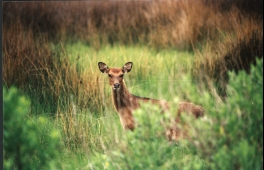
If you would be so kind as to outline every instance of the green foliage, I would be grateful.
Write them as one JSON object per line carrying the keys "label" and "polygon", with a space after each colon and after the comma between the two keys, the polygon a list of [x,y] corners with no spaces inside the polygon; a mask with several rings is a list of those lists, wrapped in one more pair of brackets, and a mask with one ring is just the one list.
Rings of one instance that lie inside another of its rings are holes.
{"label": "green foliage", "polygon": [[[137,124],[137,128],[132,132],[128,132],[123,136],[117,149],[108,150],[103,154],[96,154],[91,160],[88,166],[92,169],[262,169],[263,139],[263,129],[262,125],[263,117],[263,93],[263,85],[262,80],[263,68],[263,60],[257,60],[257,65],[251,67],[251,73],[247,74],[242,71],[237,75],[234,73],[229,73],[230,79],[228,90],[228,98],[224,102],[213,96],[207,91],[203,92],[202,96],[194,95],[187,96],[195,101],[202,102],[206,112],[206,117],[199,120],[182,113],[182,120],[189,125],[188,131],[191,138],[187,140],[181,140],[178,146],[165,140],[164,129],[169,125],[168,123],[162,124],[170,117],[175,117],[169,112],[161,115],[159,109],[150,105],[145,105],[134,113]],[[194,94],[195,87],[190,83],[186,87],[190,93]]]}
{"label": "green foliage", "polygon": [[[80,168],[89,169],[253,169],[261,169],[263,148],[263,129],[262,125],[263,117],[263,67],[263,60],[257,60],[257,66],[252,66],[250,75],[242,71],[238,75],[229,72],[230,79],[227,92],[228,96],[224,102],[210,87],[210,93],[206,87],[202,92],[197,90],[197,85],[188,74],[190,70],[193,56],[188,53],[170,51],[152,52],[148,48],[140,47],[127,48],[124,45],[112,48],[104,48],[97,53],[90,49],[88,54],[75,61],[73,57],[78,55],[78,51],[67,52],[72,63],[78,65],[81,71],[89,77],[91,73],[99,77],[100,87],[92,86],[97,90],[93,95],[98,96],[98,92],[103,93],[104,114],[94,116],[96,112],[88,111],[79,105],[75,105],[75,101],[69,102],[70,109],[57,112],[58,118],[55,122],[42,116],[36,118],[28,115],[30,102],[14,88],[4,89],[4,154],[5,168],[9,169],[21,167],[25,169],[38,168],[48,169],[60,166],[64,169],[76,169]],[[137,60],[133,61],[135,70],[124,77],[130,92],[137,95],[172,101],[171,105],[174,110],[165,114],[161,114],[159,109],[149,105],[145,105],[134,113],[138,127],[132,132],[122,132],[118,116],[112,107],[110,96],[111,91],[107,81],[107,76],[101,74],[97,69],[96,61],[103,61],[112,66],[120,66],[137,55]],[[181,141],[177,144],[168,142],[165,137],[165,128],[169,125],[163,121],[176,116],[170,113],[177,113],[173,105],[181,100],[185,100],[202,105],[206,111],[206,119],[196,120],[192,117],[182,114],[182,120],[189,124],[190,140]],[[64,143],[63,154],[58,156],[59,142],[60,138]],[[63,134],[61,139],[59,132],[52,127],[57,126]],[[116,56],[124,56],[123,59],[117,59]],[[89,82],[87,77],[83,82]],[[161,55],[166,57],[161,59]],[[176,57],[182,55],[186,57]],[[90,96],[85,93],[83,95]]]}
{"label": "green foliage", "polygon": [[[121,138],[122,142],[119,143],[119,147],[115,150],[111,150],[103,154],[98,154],[94,157],[89,165],[91,169],[181,169],[181,161],[184,155],[188,154],[189,150],[183,145],[177,145],[176,143],[168,141],[165,136],[165,130],[168,125],[165,120],[172,116],[169,112],[164,114],[160,114],[161,110],[157,107],[150,104],[144,104],[141,108],[135,111],[134,114],[137,124],[137,128],[133,132],[129,131]],[[187,163],[191,160],[186,160]]]}
{"label": "green foliage", "polygon": [[8,91],[5,87],[3,90],[4,96],[4,169],[51,169],[56,167],[57,165],[58,150],[60,145],[60,132],[50,127],[50,124],[48,124],[48,119],[40,115],[38,118],[32,118],[27,114],[29,110],[30,102],[25,96],[21,95],[15,87],[11,87]]}
{"label": "green foliage", "polygon": [[[221,93],[225,96],[226,84],[226,70],[245,68],[248,72],[249,61],[253,61],[257,55],[263,56],[263,24],[250,15],[246,16],[233,1],[205,3],[201,0],[194,3],[191,1],[171,3],[156,1],[150,4],[146,1],[128,1],[124,3],[120,1],[95,2],[45,3],[4,3],[3,11],[3,52],[4,56],[3,79],[4,84],[9,87],[15,85],[31,98],[31,105],[25,97],[19,96],[17,91],[12,88],[8,91],[4,89],[5,96],[4,107],[5,126],[4,135],[5,169],[22,169],[53,168],[56,164],[57,152],[60,138],[64,143],[61,162],[63,169],[85,169],[88,160],[93,168],[125,169],[201,169],[205,167],[212,169],[257,169],[262,159],[263,131],[262,123],[263,117],[262,94],[263,90],[262,77],[263,71],[259,73],[259,67],[254,67],[251,76],[241,72],[238,79],[232,72],[227,101],[223,102],[209,83],[202,94],[195,88],[208,78],[216,79],[215,83]],[[106,76],[98,71],[97,61],[104,61],[110,66],[121,67],[126,61],[134,61],[133,72],[124,76],[130,93],[153,98],[180,101],[184,100],[203,105],[206,109],[208,118],[206,122],[197,121],[190,117],[183,115],[183,119],[191,125],[189,132],[193,138],[189,147],[183,147],[184,141],[178,146],[168,145],[164,136],[164,125],[159,124],[163,118],[157,109],[147,106],[136,112],[138,127],[133,133],[122,132],[118,116],[113,110],[110,96],[111,92]],[[56,121],[40,116],[36,118],[30,115],[49,114],[56,117]],[[176,51],[175,49],[188,49],[194,53]],[[251,3],[255,9],[260,9],[259,3]],[[227,11],[220,8],[228,5],[233,7]],[[92,161],[85,156],[93,157],[94,151],[98,154]],[[54,128],[54,126],[61,130],[62,139]],[[191,69],[194,77],[187,76]],[[195,86],[191,83],[194,79],[198,80]]]}
{"label": "green foliage", "polygon": [[[257,66],[251,66],[251,71],[249,75],[244,71],[240,71],[237,76],[234,72],[229,72],[230,81],[227,90],[228,97],[225,102],[219,103],[215,102],[212,98],[204,101],[207,113],[207,119],[210,123],[206,122],[198,124],[192,122],[193,135],[197,142],[192,142],[196,149],[196,152],[192,155],[200,155],[206,162],[208,169],[263,169],[263,89],[263,59],[258,59],[256,65]],[[195,162],[190,169],[202,169],[200,168],[195,168]]]}

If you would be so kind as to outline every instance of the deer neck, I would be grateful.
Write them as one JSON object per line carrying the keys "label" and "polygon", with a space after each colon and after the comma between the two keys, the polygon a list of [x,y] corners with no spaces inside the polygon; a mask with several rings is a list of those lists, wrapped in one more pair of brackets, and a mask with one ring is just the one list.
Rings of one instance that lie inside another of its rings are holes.
{"label": "deer neck", "polygon": [[113,89],[112,91],[113,95],[113,99],[115,107],[117,110],[121,109],[125,107],[128,108],[126,107],[131,107],[133,102],[133,95],[130,94],[126,87],[124,83],[123,83],[120,88],[121,89],[115,90]]}

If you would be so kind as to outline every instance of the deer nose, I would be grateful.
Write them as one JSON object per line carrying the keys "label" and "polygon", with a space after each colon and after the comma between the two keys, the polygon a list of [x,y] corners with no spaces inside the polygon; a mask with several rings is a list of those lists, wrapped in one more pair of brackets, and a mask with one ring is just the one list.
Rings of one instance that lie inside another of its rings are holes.
{"label": "deer nose", "polygon": [[120,84],[119,83],[115,83],[113,87],[115,89],[119,89],[120,88]]}

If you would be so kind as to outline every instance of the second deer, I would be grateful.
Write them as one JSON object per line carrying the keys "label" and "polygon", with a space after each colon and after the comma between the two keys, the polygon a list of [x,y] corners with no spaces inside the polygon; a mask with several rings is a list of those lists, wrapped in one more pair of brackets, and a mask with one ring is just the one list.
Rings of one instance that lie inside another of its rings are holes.
{"label": "second deer", "polygon": [[[135,126],[135,122],[133,114],[133,111],[140,107],[140,102],[150,102],[160,106],[162,110],[169,110],[169,106],[168,102],[160,100],[152,99],[149,98],[136,96],[130,93],[127,89],[123,78],[124,74],[130,72],[132,68],[133,64],[132,62],[128,62],[121,68],[109,68],[104,62],[99,62],[98,65],[100,71],[107,74],[109,78],[109,82],[112,88],[112,97],[115,108],[119,115],[120,119],[122,125],[125,130],[134,130]],[[187,112],[193,114],[196,118],[200,117],[204,115],[204,110],[201,106],[188,102],[180,102],[177,114],[177,118],[175,120],[176,123],[179,123],[179,117],[182,112]],[[169,140],[178,140],[179,136],[178,130],[174,128],[169,128],[166,134]]]}

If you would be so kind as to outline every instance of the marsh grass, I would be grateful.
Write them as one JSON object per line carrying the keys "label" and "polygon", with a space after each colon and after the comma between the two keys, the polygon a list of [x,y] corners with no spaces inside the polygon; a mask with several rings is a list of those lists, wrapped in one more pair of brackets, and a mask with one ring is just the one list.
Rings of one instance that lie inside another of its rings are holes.
{"label": "marsh grass", "polygon": [[254,0],[251,4],[244,0],[240,1],[236,0],[229,1],[221,0],[216,2],[212,1],[199,0],[194,2],[181,0],[151,1],[107,1],[97,1],[41,2],[24,2],[18,3],[8,2],[3,4],[4,8],[3,18],[6,24],[12,24],[12,21],[16,19],[21,20],[22,25],[28,29],[32,29],[34,34],[40,32],[46,35],[55,42],[74,41],[84,41],[98,51],[103,46],[108,44],[113,45],[117,43],[129,45],[134,44],[146,44],[157,49],[167,48],[169,47],[186,50],[193,50],[199,47],[203,41],[219,39],[219,32],[224,31],[228,33],[235,32],[237,23],[246,23],[255,20],[261,21],[262,16],[261,7],[263,3],[261,0]]}
{"label": "marsh grass", "polygon": [[253,20],[252,18],[240,16],[242,17],[240,22],[231,22],[236,31],[231,33],[220,31],[221,35],[217,42],[209,40],[203,45],[201,49],[195,51],[196,60],[193,66],[192,75],[197,78],[204,82],[208,82],[206,86],[211,90],[210,85],[213,81],[216,88],[217,88],[217,92],[222,98],[226,98],[226,86],[228,82],[228,76],[227,72],[231,70],[237,73],[241,70],[245,70],[248,74],[250,70],[250,64],[256,64],[256,58],[262,58],[263,54],[263,35],[262,26],[259,24],[264,22],[263,21]]}
{"label": "marsh grass", "polygon": [[[105,2],[91,3],[88,12],[88,27],[95,31],[91,31],[92,36],[86,36],[85,41],[98,52],[99,49],[106,45],[123,44],[146,44],[154,50],[161,50],[165,48],[170,48],[193,51],[197,61],[193,64],[194,68],[192,73],[194,78],[201,79],[198,81],[210,81],[212,78],[217,85],[217,91],[224,99],[226,86],[228,81],[227,70],[239,70],[243,69],[249,71],[250,63],[255,63],[255,56],[261,57],[264,54],[262,49],[263,45],[262,21],[259,7],[260,1],[255,1],[250,5],[245,2],[229,1],[231,2],[218,1],[218,3],[207,1],[198,1],[191,3],[180,1],[166,1],[166,3],[155,1],[150,3],[140,2],[111,2],[107,1]],[[138,7],[134,14],[135,18],[131,19],[131,7]],[[98,5],[106,9],[101,13],[96,7]],[[115,13],[110,12],[115,8]],[[250,9],[256,10],[254,12],[249,10]],[[122,13],[122,17],[117,14]],[[245,8],[248,4],[248,9]]]}
{"label": "marsh grass", "polygon": [[[219,1],[215,3],[208,1],[169,1],[110,1],[42,2],[4,2],[3,7],[3,84],[8,88],[13,85],[24,91],[31,101],[29,116],[49,115],[49,121],[61,131],[65,149],[62,154],[62,163],[65,169],[74,169],[87,166],[87,157],[97,153],[106,153],[110,150],[120,146],[124,133],[121,127],[118,116],[113,107],[111,99],[111,88],[108,84],[108,77],[100,72],[97,65],[99,61],[105,62],[109,67],[121,67],[130,60],[134,63],[132,71],[125,76],[125,82],[130,92],[136,95],[158,99],[164,99],[171,102],[180,101],[191,101],[198,104],[202,104],[201,94],[207,89],[217,102],[221,103],[225,95],[225,90],[228,79],[227,70],[248,70],[250,63],[254,63],[256,57],[263,57],[263,18],[259,4],[264,2],[256,0],[246,7],[247,1]],[[200,88],[190,88],[190,83]],[[191,94],[197,94],[194,99]]]}
{"label": "marsh grass", "polygon": [[[123,1],[55,2],[7,2],[3,4],[3,28],[4,38],[3,49],[5,66],[3,70],[4,74],[3,81],[8,86],[13,84],[33,92],[36,101],[37,110],[41,110],[37,103],[43,103],[45,112],[54,114],[59,106],[69,104],[71,94],[78,97],[74,97],[76,105],[95,111],[100,111],[104,109],[100,107],[106,96],[100,96],[96,87],[99,81],[96,69],[96,59],[101,59],[113,66],[119,66],[133,57],[141,59],[133,63],[141,70],[129,78],[133,80],[134,75],[139,76],[144,80],[158,75],[155,70],[161,73],[166,70],[171,73],[169,79],[178,80],[177,73],[181,71],[186,71],[185,67],[192,67],[193,80],[201,82],[210,81],[217,82],[218,94],[224,97],[226,84],[228,80],[227,71],[233,69],[238,70],[243,69],[248,70],[250,63],[255,63],[255,56],[262,57],[263,53],[262,15],[260,5],[262,1],[256,0],[249,5],[246,1],[217,1],[219,2],[201,0],[193,2],[178,0],[180,1]],[[172,53],[171,60],[161,60],[166,55],[162,54],[163,49],[178,50],[188,50],[192,52],[197,60],[186,65],[179,64],[173,70],[169,63],[173,62],[180,63],[179,59],[185,57],[177,57]],[[134,54],[134,46],[146,46],[152,50],[141,50]],[[163,64],[167,67],[154,66],[148,66],[155,61]],[[152,62],[147,60],[150,55],[156,56]],[[110,51],[104,50],[120,46],[122,47]],[[72,56],[68,58],[69,48]],[[166,74],[158,76],[164,78]],[[122,49],[124,45],[129,48]],[[83,47],[89,45],[88,49]]]}

